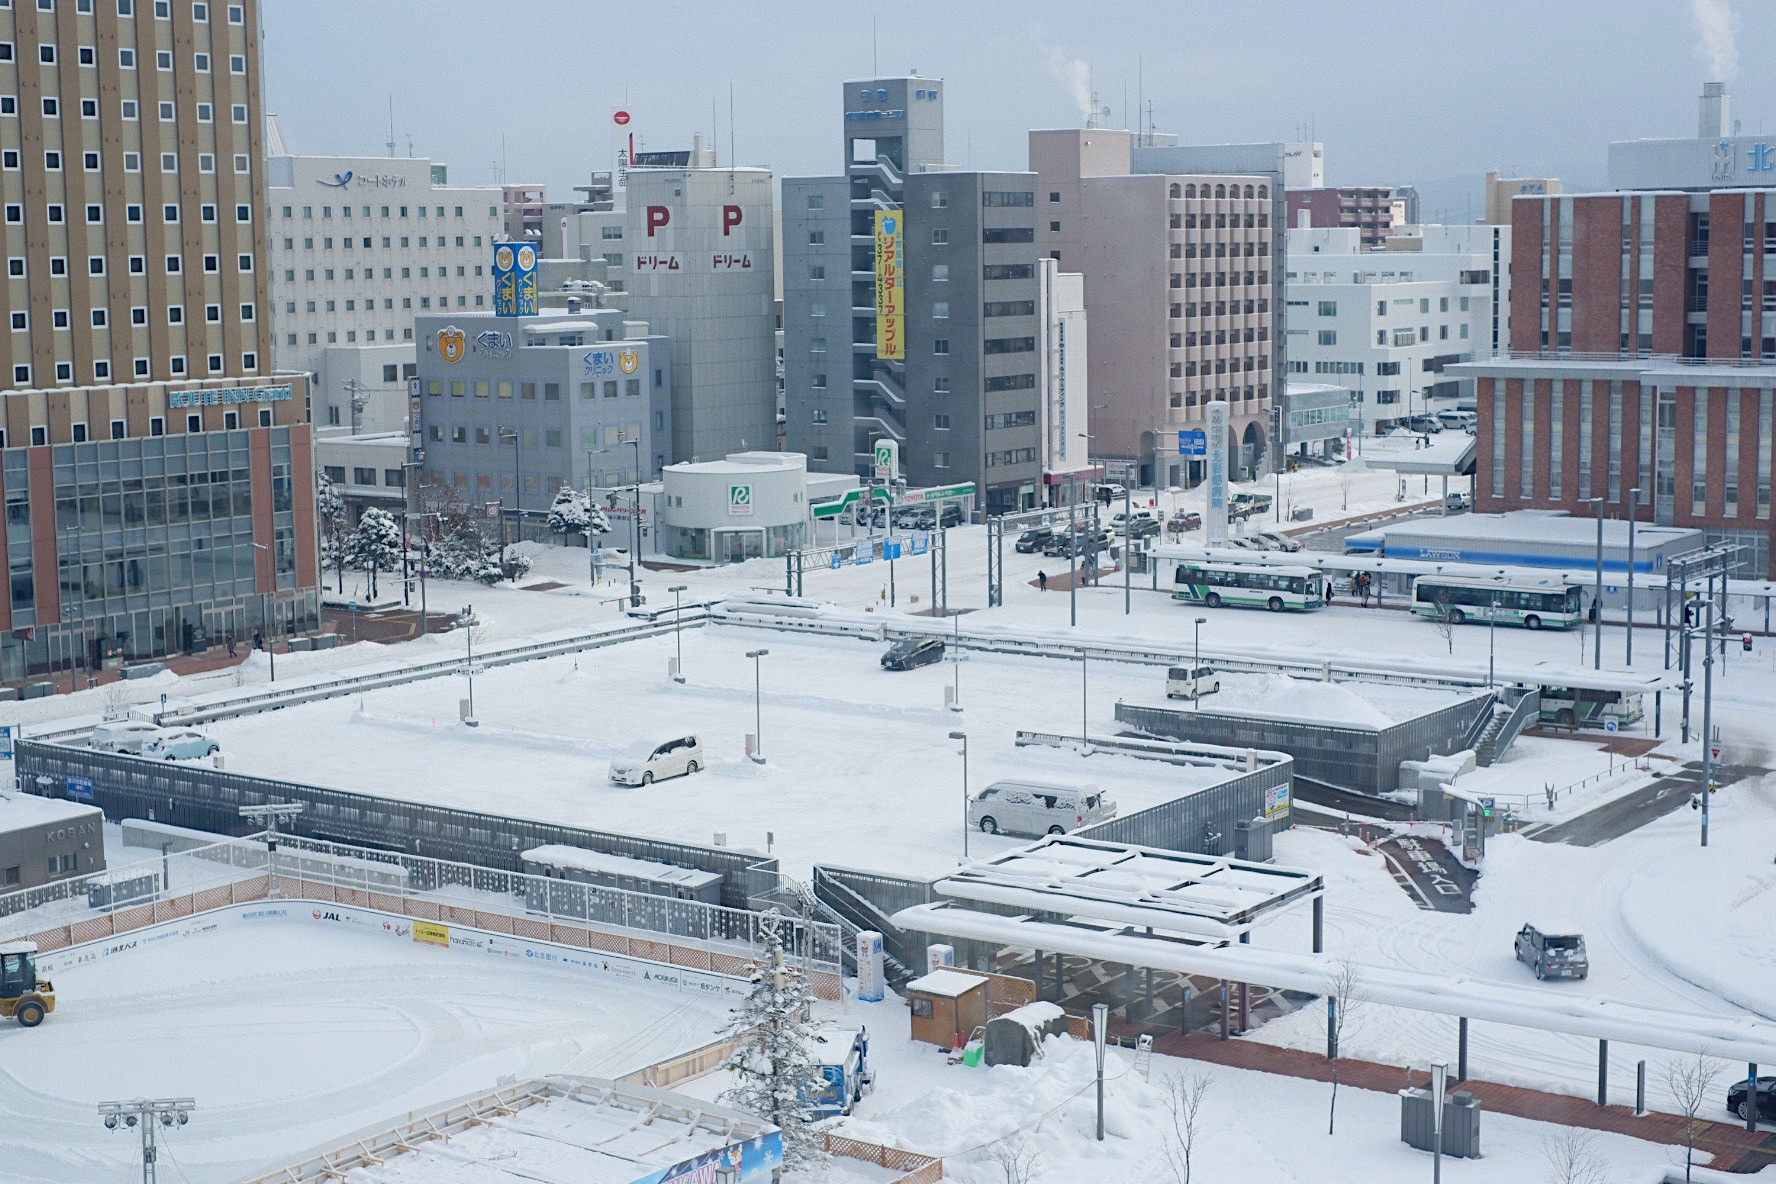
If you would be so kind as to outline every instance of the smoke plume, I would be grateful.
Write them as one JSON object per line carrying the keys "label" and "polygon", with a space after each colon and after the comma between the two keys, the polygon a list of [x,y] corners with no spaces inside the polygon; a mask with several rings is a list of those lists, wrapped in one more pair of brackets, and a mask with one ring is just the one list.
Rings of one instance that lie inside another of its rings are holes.
{"label": "smoke plume", "polygon": [[1091,89],[1091,75],[1089,65],[1081,59],[1068,57],[1061,47],[1049,41],[1042,25],[1032,27],[1032,34],[1045,56],[1051,75],[1066,88],[1078,108],[1082,121],[1091,122],[1094,116]]}
{"label": "smoke plume", "polygon": [[1710,81],[1730,82],[1738,69],[1737,39],[1738,23],[1731,0],[1691,0],[1691,7],[1699,38],[1698,55],[1706,65]]}

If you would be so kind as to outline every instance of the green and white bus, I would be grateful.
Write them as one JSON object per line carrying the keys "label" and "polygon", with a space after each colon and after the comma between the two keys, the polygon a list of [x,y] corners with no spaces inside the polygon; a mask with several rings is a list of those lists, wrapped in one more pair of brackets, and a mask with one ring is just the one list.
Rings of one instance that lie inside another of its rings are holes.
{"label": "green and white bus", "polygon": [[1474,576],[1420,576],[1414,583],[1413,613],[1428,618],[1445,619],[1457,625],[1464,622],[1518,625],[1529,629],[1577,627],[1583,621],[1580,586],[1553,579],[1496,579]]}
{"label": "green and white bus", "polygon": [[1637,692],[1548,686],[1541,686],[1540,719],[1543,723],[1556,723],[1566,727],[1586,726],[1605,727],[1612,721],[1622,728],[1637,723],[1644,718],[1641,694]]}
{"label": "green and white bus", "polygon": [[1268,566],[1199,561],[1185,561],[1178,564],[1175,572],[1173,600],[1216,607],[1224,605],[1267,608],[1273,611],[1318,609],[1325,603],[1325,582],[1323,574],[1315,569],[1298,566]]}

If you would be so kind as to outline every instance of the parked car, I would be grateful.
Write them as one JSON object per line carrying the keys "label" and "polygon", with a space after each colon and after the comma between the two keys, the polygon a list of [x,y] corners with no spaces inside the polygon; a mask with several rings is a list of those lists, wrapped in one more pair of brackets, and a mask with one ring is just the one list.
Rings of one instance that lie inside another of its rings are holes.
{"label": "parked car", "polygon": [[1057,533],[1043,549],[1044,556],[1065,558],[1074,553],[1083,556],[1095,550],[1102,551],[1109,547],[1111,539],[1109,532],[1100,530],[1095,535],[1088,529],[1080,532],[1078,536],[1066,531]]}
{"label": "parked car", "polygon": [[1229,522],[1267,513],[1273,505],[1273,498],[1270,494],[1235,493],[1229,500],[1228,513]]}
{"label": "parked car", "polygon": [[893,518],[895,525],[906,529],[925,530],[931,529],[936,524],[936,513],[929,507],[920,506],[904,508],[895,511]]}
{"label": "parked car", "polygon": [[1477,414],[1471,411],[1449,410],[1442,410],[1437,413],[1436,418],[1442,427],[1451,430],[1461,430],[1474,426],[1477,422]]}
{"label": "parked car", "polygon": [[900,671],[909,670],[941,661],[944,654],[944,642],[937,638],[909,638],[896,641],[880,658],[881,669]]}
{"label": "parked car", "polygon": [[1526,923],[1515,936],[1515,958],[1530,965],[1538,980],[1551,977],[1586,978],[1589,972],[1584,937],[1575,933],[1563,933]]}
{"label": "parked car", "polygon": [[1168,530],[1174,533],[1179,533],[1197,530],[1202,528],[1203,522],[1202,515],[1195,511],[1184,511],[1176,513],[1168,524]]}
{"label": "parked car", "polygon": [[145,745],[163,733],[163,728],[150,722],[138,720],[122,720],[102,723],[95,727],[89,738],[89,745],[92,749],[141,755]]}
{"label": "parked car", "polygon": [[1167,671],[1166,694],[1167,698],[1196,699],[1205,694],[1218,692],[1219,686],[1218,675],[1212,666],[1204,664],[1173,667]]}
{"label": "parked car", "polygon": [[154,759],[174,760],[206,757],[219,751],[219,743],[192,728],[169,729],[150,739],[143,745],[142,755]]}
{"label": "parked car", "polygon": [[1452,492],[1444,496],[1444,509],[1446,513],[1454,513],[1466,511],[1472,508],[1471,498],[1468,494],[1461,492]]}
{"label": "parked car", "polygon": [[1048,527],[1038,527],[1023,532],[1016,541],[1014,548],[1016,552],[1028,554],[1040,551],[1055,535],[1055,531]]}
{"label": "parked car", "polygon": [[993,783],[975,795],[969,802],[969,822],[984,832],[1037,836],[1066,833],[1082,826],[1115,817],[1116,805],[1104,797],[1095,785],[1069,786],[1039,782],[1007,780]]}
{"label": "parked car", "polygon": [[1150,521],[1156,519],[1152,509],[1138,508],[1126,513],[1121,511],[1117,512],[1110,520],[1110,528],[1116,532],[1124,532],[1130,522],[1146,520]]}
{"label": "parked car", "polygon": [[609,769],[609,781],[628,786],[644,786],[665,778],[696,773],[706,765],[698,736],[686,735],[624,757],[613,759]]}
{"label": "parked car", "polygon": [[1302,545],[1297,541],[1284,535],[1274,532],[1255,532],[1249,537],[1263,542],[1267,549],[1290,553],[1302,551]]}
{"label": "parked car", "polygon": [[[1758,1118],[1767,1121],[1776,1121],[1776,1076],[1759,1076],[1756,1081]],[[1729,1087],[1726,1100],[1726,1109],[1743,1120],[1751,1118],[1747,1079],[1741,1078]]]}
{"label": "parked car", "polygon": [[966,517],[960,505],[953,502],[944,502],[938,514],[937,521],[943,527],[950,527],[962,525],[965,521]]}
{"label": "parked car", "polygon": [[1159,534],[1162,524],[1155,518],[1135,518],[1129,525],[1125,533],[1132,539],[1139,539]]}
{"label": "parked car", "polygon": [[1437,434],[1443,430],[1443,426],[1435,416],[1425,415],[1412,415],[1398,421],[1399,425],[1407,430],[1416,434]]}
{"label": "parked car", "polygon": [[1117,501],[1121,501],[1127,494],[1125,487],[1119,484],[1109,483],[1095,485],[1093,495],[1098,502],[1107,505]]}
{"label": "parked car", "polygon": [[1220,545],[1224,548],[1235,550],[1260,551],[1267,549],[1251,538],[1242,536],[1230,536]]}

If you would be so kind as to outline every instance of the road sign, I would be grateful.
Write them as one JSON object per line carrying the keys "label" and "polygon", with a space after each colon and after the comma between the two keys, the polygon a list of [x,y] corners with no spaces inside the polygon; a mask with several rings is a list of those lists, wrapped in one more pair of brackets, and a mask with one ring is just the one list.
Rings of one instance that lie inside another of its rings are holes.
{"label": "road sign", "polygon": [[631,122],[631,114],[626,110],[617,110],[613,115],[613,122],[619,126],[625,126]]}
{"label": "road sign", "polygon": [[1495,799],[1491,797],[1482,797],[1480,801],[1483,808],[1490,811],[1495,808]]}
{"label": "road sign", "polygon": [[1178,435],[1178,450],[1180,455],[1196,457],[1202,457],[1207,455],[1207,432],[1203,430],[1179,430]]}
{"label": "road sign", "polygon": [[837,570],[841,568],[843,561],[843,555],[835,551],[830,558],[830,566],[833,570]]}
{"label": "road sign", "polygon": [[66,785],[66,790],[68,797],[74,800],[90,803],[94,801],[94,783],[90,778],[68,775]]}
{"label": "road sign", "polygon": [[355,614],[359,608],[358,604],[354,599],[348,603],[349,612]]}
{"label": "road sign", "polygon": [[11,760],[14,754],[13,739],[13,728],[9,725],[2,725],[0,729],[0,759]]}
{"label": "road sign", "polygon": [[1614,719],[1605,721],[1605,730],[1609,733],[1616,733],[1618,730],[1618,722]]}
{"label": "road sign", "polygon": [[898,539],[886,539],[883,545],[884,559],[893,560],[901,558],[902,552],[902,541]]}
{"label": "road sign", "polygon": [[1721,757],[1722,751],[1721,747],[1717,746],[1711,746],[1712,760],[1718,761]]}

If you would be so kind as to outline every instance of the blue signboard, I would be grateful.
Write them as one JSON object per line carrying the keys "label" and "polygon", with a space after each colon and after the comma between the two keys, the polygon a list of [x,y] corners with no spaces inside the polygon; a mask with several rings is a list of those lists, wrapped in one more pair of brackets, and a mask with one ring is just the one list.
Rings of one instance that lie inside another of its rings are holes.
{"label": "blue signboard", "polygon": [[884,559],[893,560],[900,558],[902,554],[902,542],[898,539],[890,539],[884,541]]}
{"label": "blue signboard", "polygon": [[493,260],[494,310],[497,317],[535,316],[537,312],[538,264],[537,249],[532,243],[495,243]]}
{"label": "blue signboard", "polygon": [[1202,457],[1207,455],[1207,433],[1203,430],[1179,430],[1178,435],[1178,450],[1180,455],[1194,457]]}
{"label": "blue signboard", "polygon": [[90,803],[94,801],[94,782],[89,778],[70,775],[67,778],[67,795],[70,799]]}
{"label": "blue signboard", "polygon": [[930,546],[930,537],[928,533],[909,536],[909,553],[916,556],[928,553]]}
{"label": "blue signboard", "polygon": [[13,745],[13,728],[9,725],[0,725],[0,759],[8,760],[12,759],[14,754]]}

